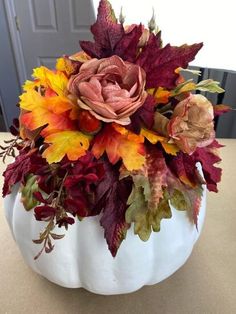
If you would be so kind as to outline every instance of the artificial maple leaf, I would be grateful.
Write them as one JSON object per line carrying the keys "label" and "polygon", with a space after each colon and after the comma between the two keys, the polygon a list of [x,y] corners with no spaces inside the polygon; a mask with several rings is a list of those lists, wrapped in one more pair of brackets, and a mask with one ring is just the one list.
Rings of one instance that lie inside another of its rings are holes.
{"label": "artificial maple leaf", "polygon": [[60,71],[54,71],[47,68],[43,66],[36,68],[33,71],[33,75],[32,75],[36,80],[36,82],[39,82],[41,86],[48,87],[55,92],[60,96],[66,96],[68,92],[67,87],[68,79],[64,73]]}
{"label": "artificial maple leaf", "polygon": [[144,136],[151,144],[155,144],[159,142],[160,142],[162,146],[166,153],[172,155],[176,155],[178,151],[179,153],[179,148],[173,143],[168,143],[168,139],[162,136],[161,136],[155,132],[154,131],[143,128],[142,127],[140,134]]}
{"label": "artificial maple leaf", "polygon": [[139,135],[141,129],[143,126],[149,129],[151,129],[153,125],[154,121],[154,117],[156,101],[154,97],[152,95],[148,95],[143,105],[130,117],[131,119],[131,123],[127,127],[130,131],[134,132]]}
{"label": "artificial maple leaf", "polygon": [[168,166],[171,170],[181,182],[187,185],[192,188],[196,187],[196,185],[201,184],[205,182],[201,176],[200,176],[196,166],[196,161],[194,157],[189,155],[182,152],[179,152],[176,157],[174,157],[168,162]]}
{"label": "artificial maple leaf", "polygon": [[145,157],[143,141],[144,141],[143,137],[135,134],[122,127],[115,124],[107,124],[99,134],[95,136],[92,146],[92,152],[97,159],[99,158],[106,152],[109,160],[112,164],[116,164],[121,158],[125,166],[129,170],[136,170],[141,168],[145,161]]}
{"label": "artificial maple leaf", "polygon": [[80,67],[82,64],[82,63],[78,61],[76,62],[70,59],[69,57],[65,56],[57,59],[56,68],[59,71],[65,73],[68,78],[73,74],[77,73],[78,72]]}
{"label": "artificial maple leaf", "polygon": [[125,220],[125,212],[127,208],[127,200],[131,191],[132,187],[132,180],[129,178],[119,180],[119,171],[117,166],[112,166],[107,161],[105,164],[105,177],[98,186],[97,202],[103,209],[102,216],[100,222],[104,229],[104,233],[110,252],[114,258],[121,243],[124,239],[127,231],[130,226]]}
{"label": "artificial maple leaf", "polygon": [[179,67],[186,68],[189,62],[193,60],[195,56],[202,46],[202,43],[189,46],[185,45],[178,47],[172,46],[168,44],[164,48],[160,48],[159,42],[158,44],[148,42],[146,46],[142,51],[138,57],[136,63],[144,69],[146,73],[146,88],[152,88],[163,87],[169,89],[173,89],[176,85],[176,81],[179,75],[179,74],[174,71]]}
{"label": "artificial maple leaf", "polygon": [[58,133],[54,133],[50,135],[45,138],[44,142],[50,144],[48,148],[44,151],[42,156],[47,160],[49,164],[61,161],[65,155],[69,160],[74,161],[86,154],[87,149],[88,150],[91,138],[91,136],[86,135],[78,131],[63,131]]}
{"label": "artificial maple leaf", "polygon": [[28,111],[21,115],[21,122],[24,127],[30,130],[34,130],[41,127],[45,126],[41,132],[41,136],[46,136],[49,134],[63,130],[71,130],[75,129],[75,125],[73,121],[77,118],[77,114],[78,110],[77,106],[67,98],[63,96],[45,97],[41,96],[38,92],[32,89],[24,93],[20,97],[20,105],[21,109]]}
{"label": "artificial maple leaf", "polygon": [[25,184],[25,176],[36,172],[36,170],[46,165],[46,161],[42,157],[39,153],[38,155],[37,149],[28,150],[26,149],[22,149],[19,155],[18,155],[13,163],[9,164],[3,174],[4,178],[5,178],[3,188],[3,197],[7,196],[6,195],[11,193],[11,189],[16,183],[20,182],[24,184]]}
{"label": "artificial maple leaf", "polygon": [[171,97],[171,92],[161,87],[157,87],[159,88],[152,88],[147,90],[147,92],[155,98],[157,104],[167,104],[169,100],[170,95]]}
{"label": "artificial maple leaf", "polygon": [[118,23],[111,5],[108,0],[101,0],[99,4],[98,11],[97,19],[95,23],[91,27],[91,31],[94,37],[94,42],[84,41],[80,41],[80,46],[89,56],[97,58],[102,58],[111,56],[116,45],[125,33],[124,30],[123,25]]}
{"label": "artificial maple leaf", "polygon": [[118,55],[120,57],[124,60],[130,62],[134,62],[136,59],[138,51],[138,47],[139,41],[143,32],[143,27],[140,23],[140,25],[135,25],[131,31],[127,33],[124,34],[120,40],[116,45],[114,49],[114,54]]}
{"label": "artificial maple leaf", "polygon": [[131,182],[127,183],[127,178],[118,182],[118,181],[112,186],[108,197],[106,203],[100,222],[103,227],[105,231],[104,233],[108,246],[109,250],[114,258],[121,243],[125,238],[127,230],[130,226],[125,220],[125,212],[127,207],[126,203],[131,190]]}
{"label": "artificial maple leaf", "polygon": [[197,148],[193,155],[192,155],[196,162],[200,162],[202,166],[204,177],[205,178],[208,190],[211,191],[217,192],[218,191],[217,187],[217,183],[220,182],[221,178],[222,169],[214,166],[215,163],[219,163],[221,160],[217,153],[217,149],[223,146],[216,141],[215,139],[209,146],[202,148]]}

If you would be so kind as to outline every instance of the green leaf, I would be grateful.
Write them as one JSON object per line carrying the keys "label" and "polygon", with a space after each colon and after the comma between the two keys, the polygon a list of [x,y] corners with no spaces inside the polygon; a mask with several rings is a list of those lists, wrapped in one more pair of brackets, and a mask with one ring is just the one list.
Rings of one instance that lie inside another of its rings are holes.
{"label": "green leaf", "polygon": [[134,222],[134,233],[139,235],[140,239],[146,242],[149,238],[151,233],[151,229],[147,222],[147,220],[148,208],[147,210],[148,205],[145,199],[144,191],[142,187],[135,187],[135,184],[128,200],[127,204],[130,205],[126,211],[125,217],[126,223],[130,223]]}
{"label": "green leaf", "polygon": [[188,69],[189,68],[185,69],[180,67],[179,70],[181,72],[185,72],[190,73],[194,75],[200,76],[201,75],[201,71],[200,70]]}
{"label": "green leaf", "polygon": [[220,83],[211,79],[207,79],[200,82],[196,85],[196,89],[202,91],[204,91],[212,93],[223,93],[225,90],[219,86]]}
{"label": "green leaf", "polygon": [[170,199],[171,205],[177,209],[178,210],[183,211],[188,209],[189,207],[189,205],[182,192],[176,189],[175,188]]}
{"label": "green leaf", "polygon": [[172,91],[172,95],[175,96],[177,96],[181,94],[186,92],[190,92],[196,90],[208,92],[213,93],[220,93],[224,92],[224,89],[219,86],[219,82],[215,81],[211,79],[204,80],[196,84],[193,80],[194,79],[189,79],[180,84]]}
{"label": "green leaf", "polygon": [[37,177],[34,175],[31,174],[27,176],[26,183],[21,189],[21,202],[23,203],[24,207],[27,211],[31,210],[31,209],[40,204],[40,202],[39,202],[34,198],[33,193],[39,191],[39,189],[37,181]]}
{"label": "green leaf", "polygon": [[163,198],[160,201],[157,210],[151,215],[152,221],[151,220],[153,231],[158,232],[160,231],[160,226],[162,218],[163,219],[168,219],[172,217],[171,209],[169,203],[169,195],[167,191],[165,190],[163,194]]}
{"label": "green leaf", "polygon": [[137,171],[133,171],[128,174],[125,169],[121,169],[121,177],[130,175],[133,180],[133,185],[132,190],[127,202],[128,207],[125,218],[127,223],[134,222],[134,232],[139,235],[140,239],[144,241],[148,240],[152,231],[160,231],[160,222],[162,218],[169,218],[171,215],[170,209],[168,201],[169,196],[165,188],[167,185],[167,171],[168,171],[163,154],[157,147],[153,147],[149,146],[147,150],[146,164],[143,168]]}
{"label": "green leaf", "polygon": [[162,218],[171,218],[172,215],[168,200],[169,195],[168,195],[167,191],[164,191],[163,196],[158,205],[155,209],[153,208],[150,210],[148,207],[148,203],[145,199],[144,190],[142,187],[135,187],[135,184],[128,200],[128,204],[130,204],[126,212],[125,218],[127,223],[130,223],[134,222],[134,233],[139,235],[140,239],[144,241],[148,240],[150,236],[152,231],[156,232],[160,232],[160,226]]}
{"label": "green leaf", "polygon": [[[149,181],[148,177],[141,174],[136,174],[138,175],[134,175],[133,178],[134,186],[135,184],[136,188],[142,187],[144,196],[144,200],[147,202],[149,202],[151,197],[151,190]],[[129,200],[128,201],[129,203]]]}

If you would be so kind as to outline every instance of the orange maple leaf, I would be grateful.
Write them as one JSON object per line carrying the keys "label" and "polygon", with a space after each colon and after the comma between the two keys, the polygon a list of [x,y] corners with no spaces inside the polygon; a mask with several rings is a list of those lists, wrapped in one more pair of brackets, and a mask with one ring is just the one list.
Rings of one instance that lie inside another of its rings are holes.
{"label": "orange maple leaf", "polygon": [[50,134],[62,130],[71,130],[75,129],[74,121],[77,117],[78,107],[71,101],[67,98],[63,96],[43,97],[37,92],[33,89],[31,89],[24,93],[20,97],[20,108],[27,111],[26,113],[22,114],[21,119],[22,125],[30,130],[34,130],[43,126],[47,126],[41,131],[41,135],[45,137]]}
{"label": "orange maple leaf", "polygon": [[92,152],[97,159],[99,158],[106,152],[107,155],[110,162],[113,164],[117,163],[121,158],[125,166],[129,171],[136,170],[140,169],[145,162],[145,152],[143,144],[144,140],[143,136],[137,135],[118,125],[114,123],[112,124],[107,124],[104,128],[94,139],[92,148]]}
{"label": "orange maple leaf", "polygon": [[169,99],[170,95],[171,97],[171,92],[161,87],[158,87],[156,90],[155,88],[149,89],[147,90],[149,94],[151,94],[156,100],[157,104],[164,104],[168,103]]}

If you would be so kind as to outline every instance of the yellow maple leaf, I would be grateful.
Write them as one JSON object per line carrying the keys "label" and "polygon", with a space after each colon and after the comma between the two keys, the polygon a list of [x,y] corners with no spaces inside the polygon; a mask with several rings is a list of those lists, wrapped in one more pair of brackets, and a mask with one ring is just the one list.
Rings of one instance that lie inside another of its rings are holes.
{"label": "yellow maple leaf", "polygon": [[46,159],[49,164],[56,162],[60,162],[66,154],[69,160],[74,161],[86,154],[89,147],[90,141],[92,137],[84,134],[78,131],[61,131],[63,132],[54,133],[50,135],[45,138],[45,143],[49,143],[51,145],[44,151],[42,156]]}
{"label": "yellow maple leaf", "polygon": [[62,58],[58,58],[56,64],[56,69],[59,71],[64,72],[69,76],[75,71],[75,67],[72,62],[68,57],[60,57]]}
{"label": "yellow maple leaf", "polygon": [[161,142],[161,144],[167,154],[175,155],[175,157],[180,150],[177,145],[173,143]]}
{"label": "yellow maple leaf", "polygon": [[36,68],[33,70],[33,74],[32,76],[37,80],[39,80],[41,85],[51,88],[54,91],[60,96],[65,96],[67,93],[67,87],[68,79],[64,73],[60,71],[53,71],[43,66]]}
{"label": "yellow maple leaf", "polygon": [[163,148],[167,154],[176,155],[179,150],[179,148],[173,143],[168,143],[168,139],[165,137],[159,135],[155,132],[154,131],[143,128],[142,127],[140,134],[144,136],[151,144],[155,144],[158,142],[160,142]]}
{"label": "yellow maple leaf", "polygon": [[150,130],[143,128],[142,127],[140,134],[144,136],[151,144],[156,144],[158,142],[162,142],[166,140],[166,138],[157,134],[157,133],[151,130]]}

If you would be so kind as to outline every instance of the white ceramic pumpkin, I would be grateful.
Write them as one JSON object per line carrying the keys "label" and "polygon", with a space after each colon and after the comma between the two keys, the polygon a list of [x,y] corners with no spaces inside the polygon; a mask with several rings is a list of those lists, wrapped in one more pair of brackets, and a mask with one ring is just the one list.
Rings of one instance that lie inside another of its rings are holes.
{"label": "white ceramic pumpkin", "polygon": [[[10,195],[5,198],[4,203],[6,217],[15,240],[27,264],[35,271],[55,283],[62,286],[72,288],[82,287],[92,292],[105,295],[128,293],[137,290],[143,286],[155,284],[163,280],[172,274],[183,265],[190,255],[194,245],[198,238],[204,222],[206,202],[206,189],[204,189],[201,207],[198,222],[198,232],[195,226],[189,219],[188,214],[184,211],[178,211],[172,207],[172,219],[162,219],[161,226],[161,232],[153,233],[147,242],[143,242],[133,233],[133,229],[128,230],[126,238],[122,243],[115,258],[111,256],[104,238],[103,230],[99,223],[99,217],[86,218],[81,222],[77,221],[74,225],[70,226],[63,239],[56,241],[54,250],[49,254],[42,254],[35,262],[34,257],[40,250],[40,246],[33,243],[31,239],[36,239],[44,227],[44,222],[35,221],[33,210],[27,212],[20,201],[20,195],[16,187]],[[57,233],[61,233],[65,230],[58,228]]]}

